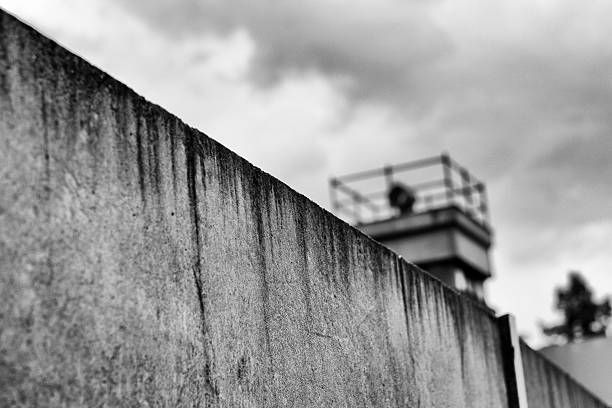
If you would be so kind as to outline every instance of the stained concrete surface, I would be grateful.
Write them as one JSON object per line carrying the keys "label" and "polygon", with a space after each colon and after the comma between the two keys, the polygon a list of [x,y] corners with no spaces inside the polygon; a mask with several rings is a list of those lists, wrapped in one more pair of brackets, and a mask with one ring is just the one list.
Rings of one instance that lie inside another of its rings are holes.
{"label": "stained concrete surface", "polygon": [[0,11],[0,302],[0,406],[311,406],[506,407],[506,397],[498,335],[494,317],[355,230],[235,154],[7,14]]}

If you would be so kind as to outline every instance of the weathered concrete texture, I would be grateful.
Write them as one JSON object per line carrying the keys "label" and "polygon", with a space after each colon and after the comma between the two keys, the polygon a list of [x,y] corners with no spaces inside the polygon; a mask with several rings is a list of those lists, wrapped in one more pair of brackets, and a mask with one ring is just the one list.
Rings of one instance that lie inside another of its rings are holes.
{"label": "weathered concrete texture", "polygon": [[228,150],[6,14],[0,13],[0,376],[0,406],[327,406],[506,407],[506,398],[498,334],[493,317]]}
{"label": "weathered concrete texture", "polygon": [[528,401],[529,407],[544,408],[606,408],[609,406],[594,396],[566,373],[539,353],[533,350],[521,341],[521,351],[525,376]]}

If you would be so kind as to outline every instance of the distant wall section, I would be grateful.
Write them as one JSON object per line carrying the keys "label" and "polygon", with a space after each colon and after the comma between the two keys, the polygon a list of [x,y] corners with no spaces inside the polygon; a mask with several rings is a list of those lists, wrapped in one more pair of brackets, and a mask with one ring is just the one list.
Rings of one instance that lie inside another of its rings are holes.
{"label": "distant wall section", "polygon": [[540,354],[533,350],[521,341],[521,351],[526,383],[528,402],[530,408],[534,407],[539,408],[604,408],[609,407],[604,402],[594,396],[566,373]]}

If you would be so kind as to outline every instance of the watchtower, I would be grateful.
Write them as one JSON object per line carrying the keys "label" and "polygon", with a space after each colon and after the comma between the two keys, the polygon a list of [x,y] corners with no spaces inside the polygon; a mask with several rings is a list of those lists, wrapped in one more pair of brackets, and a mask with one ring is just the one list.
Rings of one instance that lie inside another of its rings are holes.
{"label": "watchtower", "polygon": [[445,153],[434,157],[332,178],[330,182],[331,201],[335,212],[359,229],[449,285],[484,302],[483,282],[491,276],[489,255],[492,239],[485,185]]}

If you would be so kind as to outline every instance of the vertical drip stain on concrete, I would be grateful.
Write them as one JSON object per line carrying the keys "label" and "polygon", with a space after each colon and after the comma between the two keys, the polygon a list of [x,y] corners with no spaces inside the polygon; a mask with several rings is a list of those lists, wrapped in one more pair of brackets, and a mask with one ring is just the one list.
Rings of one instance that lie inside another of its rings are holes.
{"label": "vertical drip stain on concrete", "polygon": [[270,363],[270,370],[273,366],[273,351],[271,346],[270,323],[270,291],[268,279],[268,271],[267,258],[268,249],[266,243],[266,234],[263,204],[264,190],[258,170],[250,168],[246,175],[249,182],[250,189],[249,193],[252,212],[252,218],[255,223],[255,232],[258,248],[256,251],[258,255],[258,263],[261,281],[263,322],[265,337],[265,345]]}
{"label": "vertical drip stain on concrete", "polygon": [[388,321],[389,317],[384,314],[387,309],[385,296],[390,296],[389,287],[385,287],[388,282],[383,282],[384,278],[391,274],[390,269],[396,267],[395,262],[395,258],[386,253],[379,247],[367,247],[370,251],[370,255],[374,257],[377,268],[374,272],[375,281],[377,285],[377,294],[378,308],[383,318],[385,347],[389,352],[387,356],[387,362],[386,366],[389,367],[393,390],[393,395],[397,400],[401,400],[401,373],[398,366],[397,357],[392,353],[393,349]]}
{"label": "vertical drip stain on concrete", "polygon": [[45,177],[44,181],[46,186],[43,186],[45,192],[44,195],[44,200],[48,201],[50,197],[50,188],[51,178],[50,159],[49,132],[48,113],[48,109],[44,90],[42,90],[40,99],[41,103],[41,112],[43,132],[43,154]]}
{"label": "vertical drip stain on concrete", "polygon": [[307,327],[305,328],[306,332],[312,332],[313,328],[313,310],[311,302],[312,294],[309,272],[308,249],[308,243],[306,237],[306,232],[308,227],[307,222],[308,217],[304,210],[296,200],[292,201],[293,207],[293,213],[296,214],[296,220],[295,229],[297,237],[297,242],[299,250],[301,263],[300,268],[301,272],[300,275],[305,297],[304,299],[306,306],[305,314]]}
{"label": "vertical drip stain on concrete", "polygon": [[206,312],[205,308],[201,278],[202,271],[201,266],[201,262],[200,221],[200,217],[198,207],[198,194],[197,196],[198,187],[196,182],[197,162],[199,157],[196,153],[194,145],[194,135],[188,134],[185,139],[185,156],[186,160],[188,199],[192,228],[191,233],[191,238],[193,249],[192,259],[193,265],[192,269],[198,297],[201,316],[202,330],[203,336],[206,336],[206,328],[205,321]]}
{"label": "vertical drip stain on concrete", "polygon": [[160,201],[162,195],[161,176],[160,163],[162,159],[159,153],[160,138],[159,129],[159,119],[152,117],[148,117],[147,124],[149,138],[148,143],[148,166],[151,178],[151,182],[154,192],[153,196],[157,199],[157,204],[156,208],[160,208],[164,203]]}
{"label": "vertical drip stain on concrete", "polygon": [[[178,127],[178,122],[170,118],[168,118],[166,122],[166,129],[169,136],[168,138],[170,142],[170,159],[171,169],[172,191],[175,198],[174,206],[176,206],[177,181],[176,160],[176,148],[175,146],[176,140],[179,136]],[[167,129],[172,129],[171,131]]]}
{"label": "vertical drip stain on concrete", "polygon": [[143,153],[143,147],[141,121],[141,113],[138,102],[134,107],[134,114],[136,126],[135,131],[137,159],[137,170],[139,186],[140,190],[141,202],[143,206],[143,210],[146,209],[147,195],[145,179],[146,175],[145,171]]}
{"label": "vertical drip stain on concrete", "polygon": [[[199,147],[198,135],[188,132],[185,136],[185,162],[187,173],[188,200],[190,213],[191,225],[191,240],[193,249],[192,262],[192,275],[194,280],[197,297],[199,305],[201,332],[204,358],[203,365],[203,372],[206,400],[206,404],[211,404],[218,399],[219,391],[216,386],[212,377],[211,368],[213,363],[212,348],[210,341],[210,329],[208,325],[208,320],[206,307],[205,290],[202,278],[204,272],[202,268],[202,263],[201,218],[199,208],[199,200],[198,191],[205,191],[205,185],[198,185],[197,180],[197,173],[198,165],[202,159],[202,153]],[[202,168],[201,178],[203,184],[206,176],[205,170]]]}
{"label": "vertical drip stain on concrete", "polygon": [[[12,62],[9,60],[8,45],[8,41],[0,41],[0,92],[4,95],[9,96],[8,98],[2,98],[0,101],[0,108],[1,110],[0,115],[4,115],[6,110],[12,110],[12,106],[10,98],[9,78],[9,70]],[[0,38],[7,38],[9,34],[5,25],[5,20],[8,18],[3,13],[0,17]]]}

